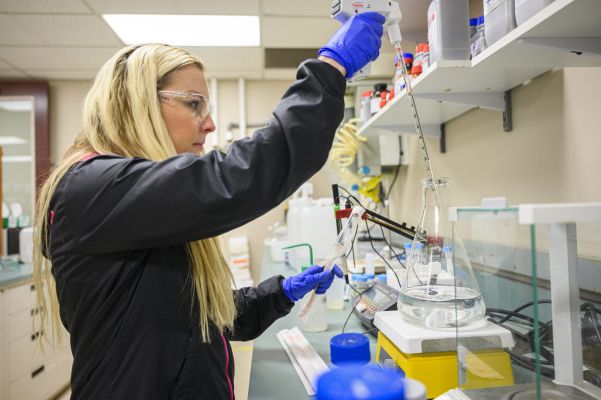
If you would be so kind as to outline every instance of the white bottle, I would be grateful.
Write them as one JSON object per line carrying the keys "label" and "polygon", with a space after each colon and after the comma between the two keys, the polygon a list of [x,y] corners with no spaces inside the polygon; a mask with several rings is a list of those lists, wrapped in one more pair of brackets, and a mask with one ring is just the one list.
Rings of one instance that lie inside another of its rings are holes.
{"label": "white bottle", "polygon": [[512,30],[517,26],[515,18],[515,5],[514,0],[484,0],[485,34],[486,42],[489,47]]}
{"label": "white bottle", "polygon": [[343,309],[345,292],[345,288],[346,284],[343,278],[338,278],[336,275],[330,287],[326,292],[326,308],[330,310],[339,310]]}
{"label": "white bottle", "polygon": [[429,55],[430,65],[434,64],[437,60],[468,60],[470,55],[468,0],[433,0],[430,5],[427,12],[428,28]]}
{"label": "white bottle", "polygon": [[[308,332],[321,332],[327,330],[326,307],[326,295],[315,295],[315,298],[309,311],[305,318],[298,318],[299,325],[302,330]],[[310,293],[304,296],[299,302],[298,307],[299,311],[303,309],[310,296]]]}
{"label": "white bottle", "polygon": [[480,16],[478,19],[478,23],[477,25],[476,32],[471,39],[471,44],[470,49],[472,58],[476,56],[486,49],[487,45],[485,38],[485,23],[484,16]]}
{"label": "white bottle", "polygon": [[374,254],[369,252],[365,255],[364,262],[364,271],[365,275],[375,275],[375,273]]}

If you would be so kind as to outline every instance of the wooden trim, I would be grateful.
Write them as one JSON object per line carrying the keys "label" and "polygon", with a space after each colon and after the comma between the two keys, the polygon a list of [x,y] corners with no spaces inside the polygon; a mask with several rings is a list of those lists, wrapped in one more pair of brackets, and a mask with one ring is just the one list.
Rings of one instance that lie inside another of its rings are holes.
{"label": "wooden trim", "polygon": [[49,87],[48,82],[42,81],[0,81],[0,96],[34,96],[34,118],[35,140],[35,162],[36,192],[41,186],[50,172],[50,129],[49,106]]}

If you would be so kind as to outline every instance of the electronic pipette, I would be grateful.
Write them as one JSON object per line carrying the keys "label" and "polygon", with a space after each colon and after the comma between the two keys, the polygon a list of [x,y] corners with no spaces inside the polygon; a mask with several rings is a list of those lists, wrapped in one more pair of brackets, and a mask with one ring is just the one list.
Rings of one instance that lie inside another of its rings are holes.
{"label": "electronic pipette", "polygon": [[[403,61],[403,51],[401,45],[402,38],[399,24],[402,16],[398,2],[393,0],[371,0],[367,1],[339,0],[333,0],[331,8],[331,17],[343,23],[352,16],[358,14],[366,12],[377,12],[386,17],[386,21],[384,25],[388,33],[389,38],[402,65],[406,91],[409,96],[412,110],[412,116],[417,135],[418,134],[428,180],[434,183],[434,177],[422,129],[406,67]],[[367,66],[360,70],[350,78],[350,81],[358,80],[369,76],[371,68],[369,63]]]}

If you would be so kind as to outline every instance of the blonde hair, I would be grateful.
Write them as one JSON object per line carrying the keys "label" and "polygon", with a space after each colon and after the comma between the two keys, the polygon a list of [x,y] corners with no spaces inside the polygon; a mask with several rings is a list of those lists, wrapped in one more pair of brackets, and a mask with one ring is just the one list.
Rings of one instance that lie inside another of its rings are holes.
{"label": "blonde hair", "polygon": [[[177,154],[161,115],[157,91],[166,85],[173,71],[186,66],[194,65],[204,72],[204,66],[199,58],[179,48],[160,44],[139,45],[123,48],[103,65],[86,97],[83,109],[83,128],[67,151],[62,161],[50,175],[38,193],[35,220],[37,227],[34,240],[33,269],[34,284],[37,288],[37,303],[41,326],[46,326],[48,319],[47,303],[44,294],[44,282],[50,295],[50,313],[55,336],[60,338],[60,324],[57,295],[49,258],[48,228],[49,204],[58,183],[72,165],[78,162],[88,153],[113,154],[125,157],[139,157],[159,162]],[[187,251],[191,268],[189,281],[195,294],[191,307],[198,304],[200,329],[203,342],[210,342],[209,329],[211,321],[219,330],[232,329],[236,313],[236,307],[231,289],[232,275],[223,257],[217,237],[187,243]]]}

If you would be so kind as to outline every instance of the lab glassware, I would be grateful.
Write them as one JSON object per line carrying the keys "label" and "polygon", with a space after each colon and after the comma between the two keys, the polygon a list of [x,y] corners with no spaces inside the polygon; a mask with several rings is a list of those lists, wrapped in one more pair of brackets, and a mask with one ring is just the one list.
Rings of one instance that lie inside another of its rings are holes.
{"label": "lab glassware", "polygon": [[423,179],[423,205],[420,220],[408,260],[402,287],[398,302],[398,309],[406,320],[431,328],[450,328],[464,326],[480,320],[484,316],[485,310],[484,302],[469,260],[466,256],[459,265],[454,259],[452,243],[453,235],[448,217],[448,186],[450,181],[446,177],[433,180]]}

